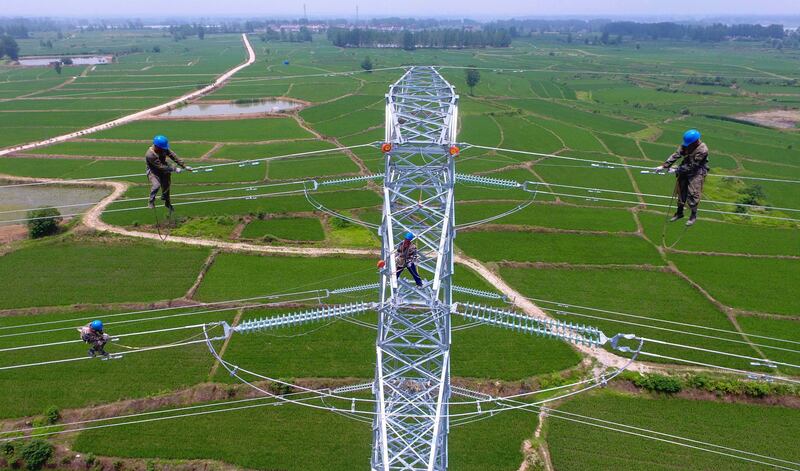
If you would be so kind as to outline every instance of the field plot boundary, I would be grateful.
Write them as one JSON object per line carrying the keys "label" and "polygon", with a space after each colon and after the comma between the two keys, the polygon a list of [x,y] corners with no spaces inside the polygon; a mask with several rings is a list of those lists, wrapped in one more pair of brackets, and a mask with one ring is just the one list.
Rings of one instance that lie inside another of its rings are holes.
{"label": "field plot boundary", "polygon": [[162,104],[104,123],[81,130],[47,139],[0,150],[0,156],[67,141],[71,139],[114,127],[131,122],[157,113],[190,100],[201,97],[216,90],[221,87],[234,75],[245,68],[255,63],[256,58],[254,50],[246,34],[242,34],[242,40],[249,56],[246,61],[221,75],[211,84],[187,94]]}

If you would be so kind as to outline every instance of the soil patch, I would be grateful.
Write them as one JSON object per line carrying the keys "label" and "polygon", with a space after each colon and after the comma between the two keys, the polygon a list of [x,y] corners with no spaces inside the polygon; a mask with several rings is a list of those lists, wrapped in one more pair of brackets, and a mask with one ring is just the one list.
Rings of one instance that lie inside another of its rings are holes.
{"label": "soil patch", "polygon": [[800,122],[800,110],[767,110],[756,112],[736,115],[732,116],[737,119],[769,127],[781,129],[797,129]]}

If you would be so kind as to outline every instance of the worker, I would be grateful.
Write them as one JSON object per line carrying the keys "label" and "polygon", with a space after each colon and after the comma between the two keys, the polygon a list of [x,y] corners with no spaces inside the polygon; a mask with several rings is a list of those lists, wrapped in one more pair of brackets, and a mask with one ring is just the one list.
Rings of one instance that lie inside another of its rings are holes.
{"label": "worker", "polygon": [[[156,135],[153,140],[153,144],[147,151],[145,157],[147,168],[147,175],[151,185],[148,207],[155,208],[155,198],[160,188],[161,190],[161,197],[166,207],[171,213],[174,209],[170,199],[171,173],[179,173],[183,170],[192,171],[192,167],[186,166],[184,162],[169,148],[169,142],[166,136],[162,135]],[[167,162],[167,158],[172,159],[177,165],[177,167],[170,166]]]}
{"label": "worker", "polygon": [[657,171],[663,171],[669,168],[681,157],[682,161],[675,171],[677,180],[677,210],[669,222],[674,222],[684,217],[684,207],[688,203],[691,213],[685,226],[691,226],[696,222],[698,206],[701,198],[703,184],[708,171],[708,147],[701,140],[701,133],[694,128],[684,132],[682,145],[661,166],[656,168]]}
{"label": "worker", "polygon": [[108,357],[109,355],[104,349],[105,344],[109,341],[109,335],[103,332],[103,323],[99,320],[93,320],[92,322],[79,329],[81,340],[91,345],[88,351],[89,356],[93,358],[99,353],[102,357]]}
{"label": "worker", "polygon": [[422,288],[422,280],[416,268],[416,262],[418,258],[418,253],[416,245],[413,241],[414,237],[413,233],[407,232],[404,236],[403,240],[398,246],[396,253],[395,261],[397,269],[396,276],[399,278],[403,270],[406,269],[410,272],[414,279],[417,286]]}

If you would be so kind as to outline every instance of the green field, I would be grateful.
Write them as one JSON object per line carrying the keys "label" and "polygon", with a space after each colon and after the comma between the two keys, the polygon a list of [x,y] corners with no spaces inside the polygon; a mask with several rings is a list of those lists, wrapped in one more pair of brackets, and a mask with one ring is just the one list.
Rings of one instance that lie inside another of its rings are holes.
{"label": "green field", "polygon": [[[114,179],[127,185],[99,217],[128,235],[94,230],[74,219],[57,235],[38,240],[26,239],[24,226],[0,229],[0,372],[0,430],[14,429],[54,405],[69,419],[91,418],[96,407],[109,405],[114,415],[155,411],[173,403],[203,407],[213,398],[242,398],[249,389],[217,365],[205,344],[178,345],[203,338],[200,324],[246,320],[314,309],[327,304],[380,301],[377,288],[330,295],[328,290],[378,282],[379,232],[335,217],[334,211],[372,226],[382,223],[383,191],[381,179],[315,186],[314,182],[384,173],[384,95],[409,65],[435,65],[459,93],[457,172],[526,183],[525,190],[458,181],[455,187],[454,285],[507,295],[503,300],[454,291],[453,300],[521,311],[525,297],[555,319],[598,327],[608,338],[620,332],[645,338],[643,353],[678,358],[638,357],[685,380],[687,361],[798,378],[800,361],[800,133],[745,123],[735,116],[757,110],[798,111],[797,49],[748,40],[713,43],[623,38],[622,44],[593,44],[590,37],[544,32],[514,38],[511,48],[449,49],[337,48],[317,33],[311,43],[263,41],[257,31],[249,35],[257,60],[199,101],[249,101],[281,97],[303,101],[299,110],[238,119],[170,119],[154,116],[61,143],[0,157],[0,212],[20,209],[3,203],[7,195],[20,198],[5,176],[66,179]],[[177,40],[161,30],[39,31],[19,41],[22,55],[118,53],[112,63],[96,67],[28,68],[0,63],[0,148],[60,135],[155,106],[208,84],[246,58],[240,34],[211,34]],[[233,468],[265,470],[349,470],[369,468],[371,426],[324,410],[282,404],[59,435],[60,449],[107,458],[104,469]],[[539,438],[533,436],[540,418],[528,410],[488,415],[483,410],[475,422],[451,427],[448,452],[451,470],[763,469],[754,464],[547,416]],[[798,466],[798,391],[777,380],[766,398],[686,387],[679,395],[646,392],[621,382],[553,404],[557,409],[785,459]],[[373,310],[355,317],[233,337],[213,343],[226,361],[267,376],[319,387],[370,382],[375,375],[377,313]],[[504,396],[569,383],[603,372],[592,356],[563,342],[471,323],[452,315],[451,371],[453,384]],[[639,173],[661,163],[675,150],[686,128],[699,128],[710,149],[710,166],[697,225],[668,224],[675,177]],[[167,134],[177,153],[199,172],[172,175],[174,214],[146,208],[149,185],[142,158],[154,134]],[[86,357],[75,330],[95,318],[104,319],[111,335],[123,335],[107,349],[126,356],[114,361],[73,361],[14,369],[3,367]],[[471,94],[462,67],[479,66],[481,78]],[[696,366],[695,374],[725,383],[728,372]],[[530,463],[539,444],[548,447],[550,468]],[[774,369],[752,364],[753,359],[787,362]],[[368,54],[377,69],[367,74],[359,66]],[[63,205],[32,197],[19,205]],[[508,294],[487,275],[496,276],[518,294]],[[768,384],[737,375],[756,391]],[[158,235],[188,238],[184,243],[158,241]],[[474,404],[450,411],[479,413]],[[141,348],[169,345],[169,349],[139,352]]]}

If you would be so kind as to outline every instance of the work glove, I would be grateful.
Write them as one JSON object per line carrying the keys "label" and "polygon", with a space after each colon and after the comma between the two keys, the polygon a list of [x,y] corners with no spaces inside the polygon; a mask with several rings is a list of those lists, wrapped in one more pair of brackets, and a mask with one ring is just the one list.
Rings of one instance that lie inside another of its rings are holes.
{"label": "work glove", "polygon": [[175,173],[180,173],[184,170],[182,168],[178,167],[177,166],[174,170]]}
{"label": "work glove", "polygon": [[660,174],[665,172],[666,168],[662,166],[658,166],[653,169],[654,174],[655,173]]}

